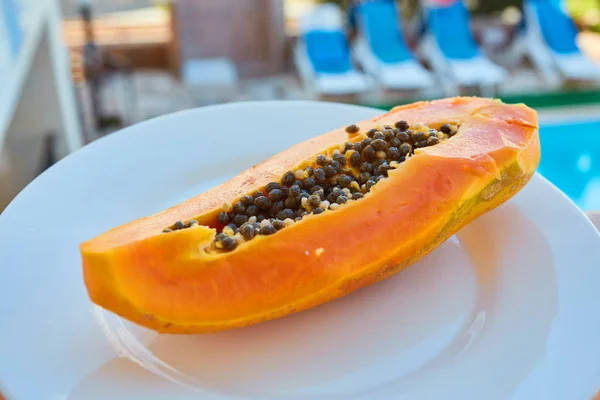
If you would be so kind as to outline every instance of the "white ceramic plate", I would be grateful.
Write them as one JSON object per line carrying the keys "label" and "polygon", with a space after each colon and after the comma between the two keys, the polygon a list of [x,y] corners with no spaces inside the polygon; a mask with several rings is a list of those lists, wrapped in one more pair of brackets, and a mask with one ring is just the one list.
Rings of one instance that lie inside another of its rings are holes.
{"label": "white ceramic plate", "polygon": [[118,224],[159,211],[223,181],[247,167],[295,143],[337,127],[378,114],[378,110],[328,103],[294,102],[234,103],[190,111],[151,120],[99,140],[58,163],[24,190],[0,217],[0,387],[13,400],[159,399],[341,399],[532,399],[589,400],[600,386],[600,237],[586,218],[566,197],[539,175],[511,201],[471,223],[421,262],[396,276],[324,306],[275,321],[233,331],[201,336],[156,335],[91,305],[83,285],[78,244]]}

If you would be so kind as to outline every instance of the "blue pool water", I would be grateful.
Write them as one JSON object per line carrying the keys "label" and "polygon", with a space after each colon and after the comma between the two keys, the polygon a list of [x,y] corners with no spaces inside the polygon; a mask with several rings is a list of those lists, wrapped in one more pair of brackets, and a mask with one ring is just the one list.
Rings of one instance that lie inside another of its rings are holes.
{"label": "blue pool water", "polygon": [[555,124],[548,124],[540,126],[541,155],[542,154],[538,172],[549,180],[559,188],[577,204],[582,210],[600,210],[600,135],[600,120],[573,123]]}

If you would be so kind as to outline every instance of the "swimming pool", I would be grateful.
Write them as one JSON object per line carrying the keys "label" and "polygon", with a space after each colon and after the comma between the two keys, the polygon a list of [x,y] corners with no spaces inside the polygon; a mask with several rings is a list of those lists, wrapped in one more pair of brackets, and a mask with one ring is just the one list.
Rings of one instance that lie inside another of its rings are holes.
{"label": "swimming pool", "polygon": [[559,188],[568,196],[582,209],[586,211],[593,210],[600,210],[600,137],[594,136],[600,132],[600,120],[573,123],[549,124],[541,124],[540,130],[541,152],[541,161],[537,171],[549,180]]}

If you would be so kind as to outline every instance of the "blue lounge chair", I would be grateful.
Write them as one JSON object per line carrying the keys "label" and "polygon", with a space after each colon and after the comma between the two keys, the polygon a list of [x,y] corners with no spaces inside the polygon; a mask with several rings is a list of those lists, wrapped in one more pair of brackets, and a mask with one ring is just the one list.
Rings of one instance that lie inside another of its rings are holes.
{"label": "blue lounge chair", "polygon": [[339,95],[358,94],[366,91],[372,87],[372,81],[364,74],[358,71],[352,62],[349,44],[347,40],[341,11],[336,5],[326,4],[316,7],[300,20],[300,36],[294,50],[294,59],[296,67],[305,85],[311,89],[318,95]]}
{"label": "blue lounge chair", "polygon": [[567,11],[563,2],[559,0],[526,0],[524,6],[525,24],[516,46],[524,53],[528,55],[547,81],[552,84],[559,85],[563,83],[565,79],[574,80],[595,80],[600,78],[600,68],[587,58],[581,51],[576,41],[578,33],[576,26]]}
{"label": "blue lounge chair", "polygon": [[428,60],[432,67],[446,82],[456,87],[465,86],[479,86],[482,92],[492,95],[496,86],[504,80],[506,72],[487,58],[476,43],[470,30],[470,15],[462,1],[457,1],[451,4],[443,6],[433,5],[424,5],[424,14],[426,30],[424,39],[420,42],[420,51]]}
{"label": "blue lounge chair", "polygon": [[373,77],[385,89],[424,89],[433,85],[434,81],[429,72],[418,63],[405,41],[398,18],[398,11],[394,2],[387,0],[363,2],[355,7],[355,17],[358,30],[358,36],[353,45],[353,52],[355,57],[360,63],[363,69]]}

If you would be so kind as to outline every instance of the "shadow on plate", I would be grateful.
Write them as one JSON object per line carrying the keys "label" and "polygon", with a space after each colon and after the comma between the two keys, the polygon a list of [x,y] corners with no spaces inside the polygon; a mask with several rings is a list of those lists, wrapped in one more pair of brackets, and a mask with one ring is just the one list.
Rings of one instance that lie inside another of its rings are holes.
{"label": "shadow on plate", "polygon": [[[171,382],[171,390],[197,389],[214,395],[296,399],[321,398],[345,399],[362,395],[368,398],[391,398],[392,394],[420,394],[436,393],[446,385],[448,393],[460,393],[467,397],[479,392],[486,398],[505,398],[534,367],[543,354],[550,326],[557,309],[557,295],[552,256],[544,235],[514,207],[508,204],[471,223],[459,233],[458,240],[450,239],[414,266],[395,276],[328,304],[281,319],[241,329],[206,335],[155,335],[147,347],[133,333],[136,328],[126,323],[112,328],[134,359]],[[69,400],[87,399],[97,391],[100,381],[110,385],[111,379],[131,388],[163,387],[166,383],[127,359],[114,359],[86,377],[71,393]],[[461,375],[472,373],[472,384],[460,386]],[[488,388],[504,388],[501,392],[487,393]]]}

